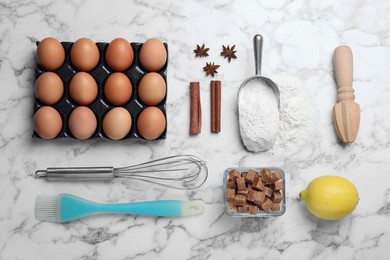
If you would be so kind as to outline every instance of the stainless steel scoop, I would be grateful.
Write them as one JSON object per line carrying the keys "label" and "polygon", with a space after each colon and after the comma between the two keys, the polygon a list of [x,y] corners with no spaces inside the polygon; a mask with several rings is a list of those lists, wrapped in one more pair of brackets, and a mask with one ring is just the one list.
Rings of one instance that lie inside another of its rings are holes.
{"label": "stainless steel scoop", "polygon": [[[242,113],[248,113],[248,107],[252,106],[246,102],[252,100],[258,90],[267,90],[267,88],[271,88],[277,101],[277,109],[280,109],[280,93],[276,84],[268,78],[261,76],[261,67],[262,53],[263,37],[260,35],[254,35],[254,42],[255,69],[256,75],[244,81],[241,85],[238,92],[238,111],[240,126],[240,132],[241,138],[245,146],[249,151],[256,152],[267,150],[271,148],[276,136],[277,127],[275,125],[275,132],[272,136],[269,132],[265,133],[258,133],[259,122],[253,122],[257,120],[249,119],[250,122],[243,121],[243,115],[247,115]],[[255,117],[261,116],[263,121],[268,119],[266,114],[262,114]],[[244,92],[243,89],[247,87],[248,87]],[[251,108],[257,111],[255,107]],[[278,114],[278,121],[280,115]],[[244,131],[241,130],[243,126]],[[272,92],[271,94],[270,93],[272,99]]]}
{"label": "stainless steel scoop", "polygon": [[278,88],[276,84],[270,79],[266,77],[261,76],[261,68],[262,56],[263,38],[261,35],[257,34],[258,35],[255,35],[253,40],[254,45],[255,67],[255,76],[248,79],[243,82],[240,87],[238,93],[238,107],[240,107],[240,94],[243,92],[241,91],[251,80],[257,81],[260,87],[264,86],[269,87],[272,89],[275,95],[278,105],[279,108],[280,106],[280,93]]}

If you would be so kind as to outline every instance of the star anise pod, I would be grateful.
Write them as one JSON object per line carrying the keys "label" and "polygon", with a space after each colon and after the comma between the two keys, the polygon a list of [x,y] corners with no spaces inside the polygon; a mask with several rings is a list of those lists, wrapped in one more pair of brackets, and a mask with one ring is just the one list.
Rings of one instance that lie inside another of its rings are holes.
{"label": "star anise pod", "polygon": [[213,77],[215,76],[213,75],[218,73],[217,70],[220,66],[221,65],[215,65],[214,62],[212,64],[211,62],[209,63],[206,62],[206,66],[204,67],[203,68],[204,72],[205,70],[206,76],[211,75]]}
{"label": "star anise pod", "polygon": [[236,52],[236,50],[234,50],[235,46],[234,44],[230,49],[229,45],[228,44],[226,48],[224,45],[222,45],[223,49],[224,50],[220,53],[223,57],[228,59],[228,63],[229,61],[230,63],[231,59],[235,59],[237,58],[235,54]]}
{"label": "star anise pod", "polygon": [[207,52],[209,51],[209,48],[205,48],[205,44],[204,44],[201,46],[197,45],[197,47],[194,51],[195,55],[195,57],[205,57],[209,56]]}

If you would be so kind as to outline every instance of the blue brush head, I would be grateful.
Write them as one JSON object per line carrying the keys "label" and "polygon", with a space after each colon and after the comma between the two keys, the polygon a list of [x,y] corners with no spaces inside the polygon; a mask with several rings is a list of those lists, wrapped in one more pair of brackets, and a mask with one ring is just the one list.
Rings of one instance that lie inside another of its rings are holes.
{"label": "blue brush head", "polygon": [[91,214],[93,210],[96,205],[96,203],[71,195],[67,194],[57,194],[59,195],[50,196],[38,195],[35,206],[35,215],[36,219],[44,221],[57,222],[66,222],[74,220],[82,217]]}

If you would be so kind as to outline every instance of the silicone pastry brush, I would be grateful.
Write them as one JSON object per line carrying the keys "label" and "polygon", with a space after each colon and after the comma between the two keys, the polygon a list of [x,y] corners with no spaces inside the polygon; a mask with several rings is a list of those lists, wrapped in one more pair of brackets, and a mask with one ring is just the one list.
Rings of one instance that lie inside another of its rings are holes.
{"label": "silicone pastry brush", "polygon": [[204,211],[204,203],[200,201],[162,200],[154,201],[114,204],[105,204],[89,201],[79,197],[67,194],[57,194],[59,195],[50,196],[38,195],[35,206],[35,216],[37,220],[64,223],[92,215],[108,213],[119,214],[129,214],[158,217],[182,217],[202,214]]}
{"label": "silicone pastry brush", "polygon": [[353,58],[351,49],[347,46],[343,45],[336,48],[334,52],[333,63],[338,90],[337,99],[337,103],[333,108],[333,120],[336,131],[339,137],[343,143],[348,144],[352,143],[356,138],[359,129],[360,121],[360,106],[354,102],[355,97],[353,87],[352,89],[353,67]]}

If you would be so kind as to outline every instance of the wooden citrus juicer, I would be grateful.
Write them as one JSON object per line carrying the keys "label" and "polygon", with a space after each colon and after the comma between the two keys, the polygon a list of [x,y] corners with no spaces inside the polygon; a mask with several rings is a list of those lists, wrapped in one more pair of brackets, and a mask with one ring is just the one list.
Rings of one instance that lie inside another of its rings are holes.
{"label": "wooden citrus juicer", "polygon": [[337,102],[333,109],[333,122],[337,133],[342,142],[346,144],[351,144],[356,138],[359,129],[360,121],[360,106],[354,102],[355,97],[353,87],[352,89],[353,67],[353,58],[351,49],[347,46],[343,45],[336,48],[334,52],[333,61],[335,75],[338,89],[337,98]]}

